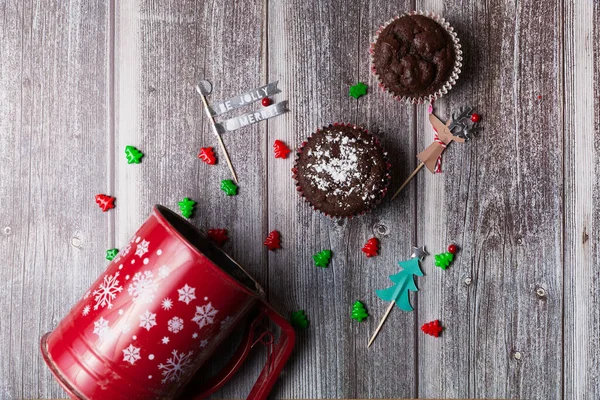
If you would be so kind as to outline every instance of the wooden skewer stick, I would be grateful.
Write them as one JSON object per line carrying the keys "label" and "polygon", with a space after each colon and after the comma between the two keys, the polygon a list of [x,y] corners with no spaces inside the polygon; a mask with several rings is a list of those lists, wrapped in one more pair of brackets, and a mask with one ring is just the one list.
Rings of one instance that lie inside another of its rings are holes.
{"label": "wooden skewer stick", "polygon": [[422,161],[404,182],[401,186],[395,193],[391,199],[392,200],[396,197],[414,177],[425,165]]}
{"label": "wooden skewer stick", "polygon": [[210,111],[204,92],[203,88],[199,85],[195,86],[197,91],[201,97],[204,107],[205,112],[208,118],[214,134],[217,138],[221,149],[225,157],[225,159],[232,174],[234,180],[237,185],[238,181],[237,176],[229,156],[221,136],[217,129],[214,119]]}
{"label": "wooden skewer stick", "polygon": [[395,301],[392,301],[385,314],[381,320],[374,333],[368,343],[369,348],[374,341],[388,317],[393,307],[396,303]]}

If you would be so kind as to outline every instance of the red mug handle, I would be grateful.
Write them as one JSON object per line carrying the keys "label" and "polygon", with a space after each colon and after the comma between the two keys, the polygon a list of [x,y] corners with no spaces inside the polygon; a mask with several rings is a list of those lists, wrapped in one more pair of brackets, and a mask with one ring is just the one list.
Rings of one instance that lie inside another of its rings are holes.
{"label": "red mug handle", "polygon": [[295,331],[289,322],[278,313],[268,304],[261,302],[258,307],[260,311],[257,316],[249,321],[239,347],[230,361],[222,370],[200,389],[200,393],[190,396],[194,400],[204,399],[222,387],[225,383],[231,379],[244,362],[255,343],[260,342],[267,332],[272,338],[272,334],[266,330],[257,340],[255,334],[265,316],[282,329],[278,342],[274,344],[272,352],[267,359],[267,363],[261,372],[247,398],[254,400],[262,400],[266,399],[275,382],[291,353],[295,343]]}

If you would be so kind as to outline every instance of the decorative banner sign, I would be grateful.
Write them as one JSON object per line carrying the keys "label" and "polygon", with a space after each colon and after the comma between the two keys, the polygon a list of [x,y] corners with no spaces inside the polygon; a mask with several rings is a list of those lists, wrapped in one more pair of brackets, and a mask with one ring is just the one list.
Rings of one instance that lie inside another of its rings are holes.
{"label": "decorative banner sign", "polygon": [[220,123],[215,123],[216,126],[219,133],[230,132],[254,123],[273,117],[280,115],[288,111],[287,106],[287,100],[274,104],[257,111],[244,114],[224,121]]}
{"label": "decorative banner sign", "polygon": [[196,86],[196,90],[202,100],[204,108],[213,131],[223,152],[224,157],[232,174],[233,180],[237,183],[238,181],[236,173],[225,146],[221,137],[221,133],[233,131],[248,125],[282,114],[287,111],[287,101],[283,101],[263,108],[259,111],[251,112],[217,123],[215,122],[214,117],[228,112],[281,92],[277,87],[278,81],[270,83],[264,86],[253,89],[212,106],[209,105],[206,97],[212,93],[212,84],[206,80],[202,80]]}
{"label": "decorative banner sign", "polygon": [[276,81],[261,87],[250,90],[248,92],[241,94],[219,103],[209,108],[212,115],[214,116],[219,115],[254,102],[281,92],[277,87],[278,81]]}

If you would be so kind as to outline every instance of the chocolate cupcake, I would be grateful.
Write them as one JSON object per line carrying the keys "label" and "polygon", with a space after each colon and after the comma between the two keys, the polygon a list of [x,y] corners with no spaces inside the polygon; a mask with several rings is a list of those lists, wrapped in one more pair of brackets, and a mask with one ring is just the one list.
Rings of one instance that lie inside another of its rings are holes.
{"label": "chocolate cupcake", "polygon": [[393,19],[378,30],[370,48],[372,66],[371,68],[381,87],[395,98],[399,100],[411,103],[422,103],[435,100],[448,92],[458,78],[462,64],[462,53],[458,38],[452,27],[442,18],[432,13],[414,11]]}
{"label": "chocolate cupcake", "polygon": [[318,130],[304,142],[298,150],[293,173],[298,191],[315,209],[331,217],[350,217],[366,213],[378,204],[386,194],[390,178],[387,156],[378,139],[362,128],[349,124],[333,124]]}

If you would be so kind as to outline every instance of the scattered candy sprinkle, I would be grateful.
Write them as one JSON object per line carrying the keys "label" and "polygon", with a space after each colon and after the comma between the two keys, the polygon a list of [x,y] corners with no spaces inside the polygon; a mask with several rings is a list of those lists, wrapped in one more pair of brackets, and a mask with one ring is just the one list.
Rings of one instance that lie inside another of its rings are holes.
{"label": "scattered candy sprinkle", "polygon": [[273,230],[273,231],[269,233],[265,241],[264,240],[264,245],[267,246],[268,250],[273,251],[281,248],[280,241],[280,234],[277,230]]}
{"label": "scattered candy sprinkle", "polygon": [[316,266],[323,268],[327,268],[332,254],[332,250],[322,250],[322,251],[312,256]]}
{"label": "scattered candy sprinkle", "polygon": [[111,209],[115,208],[114,201],[115,201],[115,197],[104,195],[106,194],[99,194],[95,196],[95,200],[96,202],[102,210],[104,212],[109,211],[107,210]]}
{"label": "scattered candy sprinkle", "polygon": [[125,153],[127,160],[128,164],[140,164],[141,160],[144,155],[141,151],[139,151],[136,147],[127,145],[125,148]]}
{"label": "scattered candy sprinkle", "polygon": [[434,321],[424,324],[421,328],[421,329],[424,333],[435,337],[439,337],[443,329],[438,319]]}
{"label": "scattered candy sprinkle", "polygon": [[178,203],[182,216],[189,219],[192,216],[196,202],[186,197],[182,201],[178,202]]}
{"label": "scattered candy sprinkle", "polygon": [[306,315],[304,310],[299,310],[291,313],[290,321],[293,326],[297,328],[307,329],[309,322]]}
{"label": "scattered candy sprinkle", "polygon": [[207,164],[212,165],[216,164],[216,157],[214,153],[214,151],[212,147],[204,147],[200,149],[200,151],[197,158],[199,158]]}
{"label": "scattered candy sprinkle", "polygon": [[369,239],[362,249],[362,250],[366,255],[368,257],[372,257],[378,255],[379,247],[379,242],[377,238],[373,237],[373,238]]}
{"label": "scattered candy sprinkle", "polygon": [[273,145],[274,150],[275,158],[279,158],[286,159],[291,151],[284,142],[277,140],[276,139]]}
{"label": "scattered candy sprinkle", "polygon": [[220,247],[228,240],[227,229],[209,229],[207,233],[208,238],[212,241],[218,246]]}
{"label": "scattered candy sprinkle", "polygon": [[446,252],[444,253],[438,254],[434,256],[435,260],[435,266],[442,268],[444,270],[446,270],[454,258],[454,254],[450,252]]}
{"label": "scattered candy sprinkle", "polygon": [[110,261],[111,261],[115,258],[118,253],[118,249],[116,248],[112,248],[114,249],[110,249],[106,250],[106,259]]}
{"label": "scattered candy sprinkle", "polygon": [[228,180],[222,180],[221,183],[221,189],[225,192],[227,196],[233,196],[237,194],[237,190],[238,188],[236,184],[231,180],[227,179]]}
{"label": "scattered candy sprinkle", "polygon": [[359,82],[355,85],[351,86],[349,91],[349,95],[354,98],[357,99],[367,94],[367,90],[368,86],[361,82]]}
{"label": "scattered candy sprinkle", "polygon": [[360,322],[367,318],[369,316],[364,306],[360,301],[356,301],[353,305],[353,307],[351,313],[351,318]]}

